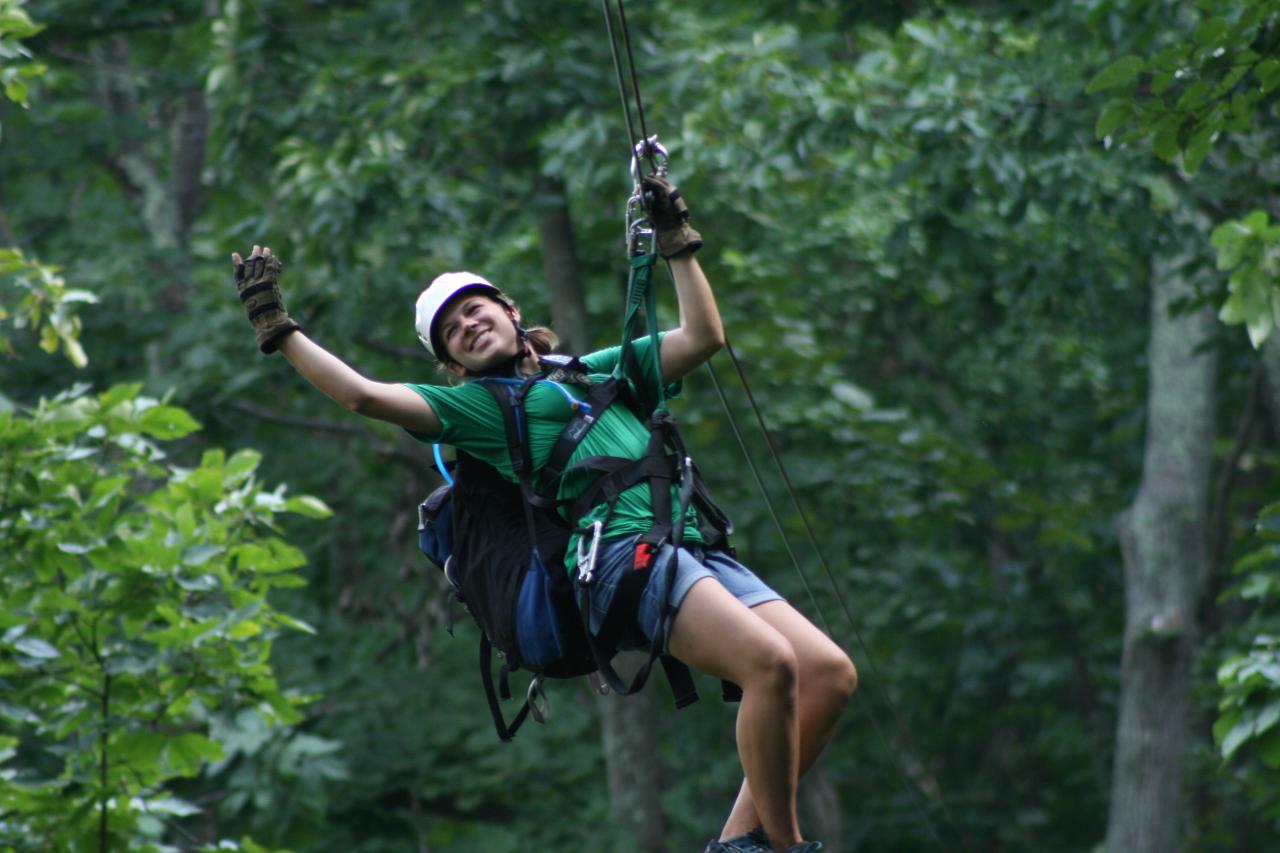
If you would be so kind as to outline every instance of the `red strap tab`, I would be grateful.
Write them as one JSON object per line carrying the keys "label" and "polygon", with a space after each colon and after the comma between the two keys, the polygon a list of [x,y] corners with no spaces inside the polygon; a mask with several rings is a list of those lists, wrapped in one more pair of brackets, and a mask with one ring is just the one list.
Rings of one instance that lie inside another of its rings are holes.
{"label": "red strap tab", "polygon": [[653,544],[645,542],[639,542],[636,546],[634,555],[633,568],[634,571],[645,571],[649,569],[652,564],[656,552],[656,548]]}

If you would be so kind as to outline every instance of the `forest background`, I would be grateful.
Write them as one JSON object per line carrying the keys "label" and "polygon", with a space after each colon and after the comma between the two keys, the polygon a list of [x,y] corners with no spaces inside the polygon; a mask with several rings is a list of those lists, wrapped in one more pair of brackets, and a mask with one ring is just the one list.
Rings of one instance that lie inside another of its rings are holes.
{"label": "forest background", "polygon": [[[836,851],[1258,851],[1280,838],[1280,513],[1274,509],[1280,417],[1277,168],[1280,3],[1261,0],[862,1],[630,3],[628,14],[650,129],[659,133],[707,243],[699,257],[717,289],[731,340],[805,513],[788,499],[725,354],[712,361],[788,539],[779,537],[707,374],[691,376],[677,413],[704,472],[737,521],[739,551],[853,654],[863,685],[830,749],[801,791],[805,827]],[[499,744],[485,712],[468,620],[447,633],[446,583],[415,549],[416,504],[437,482],[427,446],[343,412],[255,344],[232,292],[229,252],[265,242],[285,259],[284,296],[312,335],[372,377],[417,381],[438,377],[413,335],[412,300],[435,272],[467,266],[509,286],[577,352],[614,343],[619,328],[628,150],[602,13],[594,3],[271,0],[0,0],[0,795],[0,848],[18,850],[477,851],[698,849],[717,831],[737,784],[732,710],[707,683],[701,704],[675,713],[659,685],[637,699],[596,698],[578,681],[552,687],[552,720]]]}

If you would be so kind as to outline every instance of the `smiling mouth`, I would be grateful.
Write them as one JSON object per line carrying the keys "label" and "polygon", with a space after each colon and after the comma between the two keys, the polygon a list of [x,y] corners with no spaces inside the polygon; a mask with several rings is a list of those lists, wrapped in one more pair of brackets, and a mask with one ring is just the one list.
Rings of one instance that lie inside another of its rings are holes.
{"label": "smiling mouth", "polygon": [[481,344],[491,333],[489,330],[482,330],[475,335],[472,339],[470,349],[473,351],[477,349]]}

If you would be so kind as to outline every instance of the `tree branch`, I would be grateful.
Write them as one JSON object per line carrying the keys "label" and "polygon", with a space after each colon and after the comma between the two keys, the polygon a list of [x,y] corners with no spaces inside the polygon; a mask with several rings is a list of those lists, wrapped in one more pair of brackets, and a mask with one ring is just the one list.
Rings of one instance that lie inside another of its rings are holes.
{"label": "tree branch", "polygon": [[103,690],[100,703],[101,722],[100,737],[101,748],[100,779],[99,853],[109,853],[108,777],[109,763],[108,743],[109,739],[109,709],[111,681],[111,674],[104,671]]}
{"label": "tree branch", "polygon": [[266,421],[316,432],[326,432],[339,435],[346,435],[358,437],[377,454],[385,458],[400,459],[415,465],[422,464],[422,459],[395,446],[379,440],[374,432],[360,425],[280,413],[266,407],[240,400],[230,400],[225,404],[229,407]]}
{"label": "tree branch", "polygon": [[423,358],[424,349],[420,347],[401,346],[387,343],[366,337],[361,336],[354,339],[355,344],[374,352],[410,361],[420,362]]}

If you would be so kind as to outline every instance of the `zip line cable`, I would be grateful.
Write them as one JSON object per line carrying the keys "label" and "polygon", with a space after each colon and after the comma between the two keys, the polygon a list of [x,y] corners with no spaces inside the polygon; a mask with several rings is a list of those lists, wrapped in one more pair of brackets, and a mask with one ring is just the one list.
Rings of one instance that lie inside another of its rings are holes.
{"label": "zip line cable", "polygon": [[823,627],[829,635],[833,633],[825,614],[817,600],[782,524],[772,501],[767,499],[767,490],[755,461],[749,452],[735,416],[712,363],[709,359],[705,364],[737,444],[747,464],[753,479],[761,495],[766,497],[764,504],[792,564],[799,576],[812,606],[822,622]]}
{"label": "zip line cable", "polygon": [[[726,336],[726,350],[745,393],[759,429],[833,594],[843,613],[857,643],[867,661],[869,670],[899,734],[912,750],[919,754],[902,720],[901,716],[836,580],[781,457],[735,351]],[[814,608],[828,634],[833,633],[798,560],[757,467],[749,453],[716,372],[708,360],[706,365],[733,432],[770,515]],[[616,0],[620,31],[627,56],[632,96],[641,127],[641,142],[629,152],[630,162],[635,163],[643,152],[653,168],[652,150],[643,117],[643,106],[622,0]],[[949,850],[928,812],[918,785],[912,782],[887,739],[876,716],[863,704],[877,736],[887,746],[892,761],[935,844],[943,850]],[[635,138],[629,103],[608,1],[601,0],[626,126],[631,139]],[[951,826],[957,826],[944,800],[938,796],[938,803]],[[957,835],[961,851],[966,850],[963,839]]]}
{"label": "zip line cable", "polygon": [[[636,111],[643,153],[649,163],[651,172],[656,170],[644,116],[643,105],[640,95],[638,79],[622,0],[616,0],[616,5],[622,42],[625,49],[633,99],[628,98],[618,50],[618,40],[614,33],[612,18],[607,0],[601,0],[602,10],[609,39],[611,52],[624,118],[627,128],[629,140],[635,140],[636,136],[632,121],[631,108],[633,100]],[[629,162],[638,160],[641,153],[641,149],[629,147],[628,154]]]}

